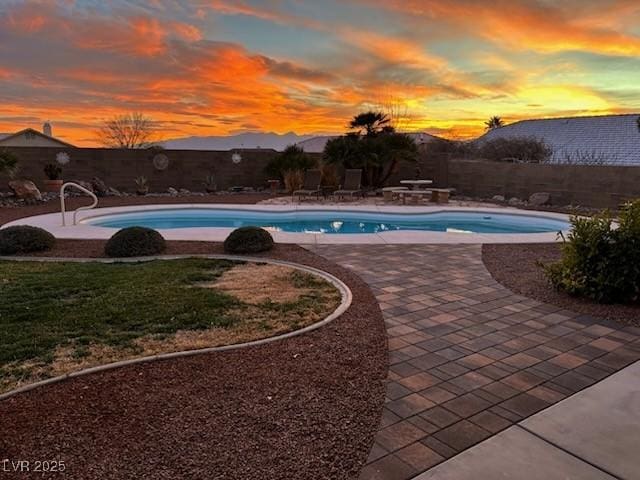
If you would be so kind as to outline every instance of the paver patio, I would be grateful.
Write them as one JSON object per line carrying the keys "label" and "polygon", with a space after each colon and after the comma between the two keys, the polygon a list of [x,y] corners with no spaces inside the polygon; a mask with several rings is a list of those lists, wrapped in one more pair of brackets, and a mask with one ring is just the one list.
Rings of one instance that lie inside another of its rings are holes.
{"label": "paver patio", "polygon": [[531,417],[418,476],[413,480],[467,480],[505,478],[517,478],[521,480],[562,480],[573,479],[588,480],[636,480],[640,471],[640,459],[636,453],[640,435],[638,429],[640,422],[640,362],[636,362],[598,383]]}
{"label": "paver patio", "polygon": [[327,245],[310,247],[315,252],[355,271],[372,289],[384,314],[388,335],[390,364],[385,405],[379,430],[361,479],[405,480],[415,476],[543,409],[597,382],[640,358],[640,330],[568,311],[515,294],[494,281],[482,264],[480,245]]}

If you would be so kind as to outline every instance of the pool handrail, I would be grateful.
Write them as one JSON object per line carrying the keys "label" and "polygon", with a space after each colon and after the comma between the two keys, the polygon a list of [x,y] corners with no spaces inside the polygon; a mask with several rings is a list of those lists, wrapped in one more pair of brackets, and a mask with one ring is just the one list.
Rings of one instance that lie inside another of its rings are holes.
{"label": "pool handrail", "polygon": [[65,199],[64,192],[67,187],[74,187],[89,195],[93,200],[92,204],[87,206],[82,206],[76,209],[73,213],[73,223],[74,227],[77,223],[76,219],[78,211],[91,209],[97,206],[98,202],[98,198],[93,192],[79,184],[72,182],[67,182],[62,185],[60,189],[61,214],[62,218],[62,226],[66,226],[65,217]]}

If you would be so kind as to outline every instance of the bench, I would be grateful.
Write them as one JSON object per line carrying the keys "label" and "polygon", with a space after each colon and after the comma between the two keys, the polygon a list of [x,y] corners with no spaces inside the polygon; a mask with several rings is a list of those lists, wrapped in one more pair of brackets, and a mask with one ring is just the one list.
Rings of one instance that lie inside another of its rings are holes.
{"label": "bench", "polygon": [[391,201],[395,200],[398,196],[398,193],[402,191],[408,191],[408,187],[383,187],[382,190],[384,201]]}
{"label": "bench", "polygon": [[412,200],[418,201],[428,195],[430,196],[430,201],[437,203],[448,203],[451,189],[431,188],[430,189],[418,190],[396,190],[392,192],[396,193],[402,201],[402,203],[406,205],[406,201],[407,197],[411,197]]}
{"label": "bench", "polygon": [[431,197],[431,202],[442,203],[448,203],[450,194],[452,189],[432,188],[431,191],[432,192]]}

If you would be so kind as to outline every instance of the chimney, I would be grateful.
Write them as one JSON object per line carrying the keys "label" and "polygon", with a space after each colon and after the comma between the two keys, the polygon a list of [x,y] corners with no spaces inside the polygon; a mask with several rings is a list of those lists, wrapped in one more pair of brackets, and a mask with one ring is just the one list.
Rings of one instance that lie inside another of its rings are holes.
{"label": "chimney", "polygon": [[43,128],[43,133],[48,136],[51,137],[52,135],[52,129],[51,125],[49,121],[48,121],[44,123]]}

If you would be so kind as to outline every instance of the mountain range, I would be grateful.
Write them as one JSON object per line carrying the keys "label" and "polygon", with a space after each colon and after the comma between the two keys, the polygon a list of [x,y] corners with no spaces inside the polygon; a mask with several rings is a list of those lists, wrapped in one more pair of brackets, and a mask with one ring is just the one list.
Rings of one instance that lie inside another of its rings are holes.
{"label": "mountain range", "polygon": [[287,146],[313,137],[313,135],[298,135],[292,132],[283,134],[251,132],[228,136],[195,136],[172,139],[162,142],[163,146],[168,149],[203,150],[213,150],[252,149],[258,148],[267,149],[282,150]]}

